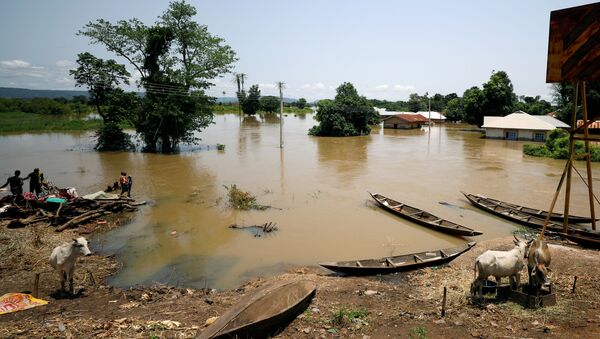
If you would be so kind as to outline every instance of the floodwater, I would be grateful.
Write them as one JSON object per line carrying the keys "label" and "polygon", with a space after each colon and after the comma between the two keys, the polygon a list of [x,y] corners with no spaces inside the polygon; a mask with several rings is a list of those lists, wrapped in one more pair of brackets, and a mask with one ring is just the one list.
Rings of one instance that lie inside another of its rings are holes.
{"label": "floodwater", "polygon": [[[58,186],[75,186],[82,194],[99,191],[115,180],[123,169],[133,176],[133,198],[151,202],[140,209],[131,223],[94,238],[94,250],[104,254],[114,254],[125,266],[110,282],[121,287],[156,282],[198,287],[235,288],[249,278],[283,272],[297,265],[314,265],[319,262],[371,258],[456,246],[467,240],[432,231],[394,216],[375,206],[367,191],[377,192],[483,232],[477,239],[487,239],[510,234],[515,225],[483,213],[470,206],[461,194],[461,190],[546,209],[549,205],[564,166],[564,161],[524,156],[521,151],[523,142],[481,139],[481,133],[465,130],[468,126],[451,124],[407,131],[375,128],[370,136],[342,138],[310,137],[307,132],[315,123],[311,115],[303,117],[288,116],[284,118],[284,149],[279,149],[279,120],[277,116],[243,118],[231,114],[215,116],[215,123],[201,133],[203,147],[187,150],[178,155],[165,155],[134,153],[96,153],[91,148],[93,140],[89,134],[25,134],[0,136],[0,175],[7,178],[17,167],[25,174],[38,166]],[[236,211],[228,207],[225,185],[232,184],[256,195],[259,203],[276,207],[263,211]],[[587,188],[574,172],[571,213],[587,215]],[[258,237],[252,232],[227,228],[230,224],[247,225],[261,224],[275,222],[280,230]],[[600,166],[593,164],[594,177],[600,178]],[[216,143],[226,144],[225,152],[216,150]],[[585,175],[585,165],[578,162],[577,167]]]}

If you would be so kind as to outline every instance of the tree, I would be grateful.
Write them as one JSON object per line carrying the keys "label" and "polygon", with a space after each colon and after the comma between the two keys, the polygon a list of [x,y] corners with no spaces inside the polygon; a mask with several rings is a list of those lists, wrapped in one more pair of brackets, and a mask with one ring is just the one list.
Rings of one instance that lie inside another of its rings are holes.
{"label": "tree", "polygon": [[483,114],[482,110],[484,101],[484,95],[480,88],[474,86],[464,92],[462,100],[462,104],[464,113],[464,121],[470,124],[475,124],[479,126],[483,125]]}
{"label": "tree", "polygon": [[242,109],[245,115],[254,115],[259,110],[260,106],[260,90],[258,85],[252,85],[248,92],[248,96],[243,100],[242,105]]}
{"label": "tree", "polygon": [[445,98],[443,95],[439,94],[436,93],[431,99],[431,110],[433,111],[442,112],[444,109],[446,105]]}
{"label": "tree", "polygon": [[512,113],[516,100],[516,96],[513,90],[513,86],[506,72],[502,71],[493,72],[488,82],[483,85],[484,104],[482,108],[485,115],[492,116],[503,116]]}
{"label": "tree", "polygon": [[409,95],[408,106],[409,111],[413,112],[417,112],[423,110],[423,106],[422,99],[417,93],[413,93]]}
{"label": "tree", "polygon": [[95,106],[98,114],[102,117],[105,122],[119,122],[124,118],[120,115],[113,115],[102,109],[103,106],[110,104],[112,98],[120,94],[118,86],[122,83],[129,84],[128,78],[131,76],[124,66],[111,59],[106,61],[96,57],[87,52],[78,54],[77,64],[80,66],[68,72],[74,77],[77,87],[87,86],[90,98],[89,103]]}
{"label": "tree", "polygon": [[446,111],[446,118],[451,121],[459,121],[464,120],[464,110],[461,98],[456,97],[448,101],[448,102],[445,109]]}
{"label": "tree", "polygon": [[296,107],[300,108],[298,109],[304,109],[302,108],[306,107],[307,102],[305,98],[299,98],[295,103]]}
{"label": "tree", "polygon": [[323,100],[319,101],[317,111],[315,118],[320,124],[310,129],[309,134],[317,136],[352,136],[370,134],[370,124],[374,124],[379,122],[379,117],[373,108],[365,97],[359,95],[354,86],[350,83],[346,82],[338,87],[336,96],[334,100]]}
{"label": "tree", "polygon": [[141,135],[147,151],[157,151],[159,145],[162,153],[172,153],[180,142],[194,143],[199,140],[194,134],[212,122],[211,104],[215,100],[205,95],[205,90],[211,86],[213,79],[231,71],[233,62],[237,60],[233,51],[221,38],[211,35],[206,27],[195,22],[196,9],[184,1],[174,1],[153,26],[147,27],[139,19],[122,20],[114,24],[101,19],[89,23],[78,33],[91,39],[92,44],[101,44],[109,51],[125,59],[134,67],[141,77],[141,85],[147,90],[142,109],[135,120],[136,131]]}
{"label": "tree", "polygon": [[260,109],[266,112],[271,113],[278,111],[278,110],[280,106],[279,98],[275,96],[265,96],[260,98]]}

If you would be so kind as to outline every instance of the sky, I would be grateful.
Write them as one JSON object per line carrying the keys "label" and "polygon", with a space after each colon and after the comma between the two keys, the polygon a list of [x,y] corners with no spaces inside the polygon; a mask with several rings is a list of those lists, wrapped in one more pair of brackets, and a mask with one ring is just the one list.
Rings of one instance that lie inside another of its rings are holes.
{"label": "sky", "polygon": [[[482,86],[494,71],[504,70],[508,73],[517,95],[540,96],[550,101],[550,86],[545,82],[548,44],[549,19],[551,11],[585,4],[591,1],[561,0],[480,1],[322,0],[282,1],[252,0],[188,0],[198,11],[195,21],[208,27],[209,32],[224,39],[238,56],[234,71],[247,74],[246,84],[259,84],[263,96],[278,94],[274,84],[279,81],[285,82],[284,96],[312,100],[334,97],[337,86],[344,82],[352,82],[361,95],[376,99],[406,100],[411,93],[461,94],[472,86]],[[113,58],[120,62],[126,62],[97,45],[90,45],[87,38],[75,34],[87,23],[101,18],[112,22],[137,18],[150,25],[168,8],[168,1],[142,0],[53,0],[2,0],[0,7],[0,87],[17,87],[35,89],[76,89],[68,70],[76,67],[77,54],[86,51],[103,58]],[[209,94],[216,96],[236,96],[232,73],[215,80]]]}

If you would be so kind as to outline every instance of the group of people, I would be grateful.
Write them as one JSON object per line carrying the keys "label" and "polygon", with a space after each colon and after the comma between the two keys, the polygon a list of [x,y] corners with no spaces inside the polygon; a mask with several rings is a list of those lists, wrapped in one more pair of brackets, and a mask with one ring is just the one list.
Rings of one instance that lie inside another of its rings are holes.
{"label": "group of people", "polygon": [[30,179],[30,187],[29,192],[38,196],[39,196],[42,191],[42,186],[44,183],[44,174],[40,172],[39,168],[36,168],[24,178],[19,177],[21,173],[19,169],[14,172],[14,176],[8,178],[5,184],[0,187],[0,189],[10,185],[10,190],[13,195],[23,195],[23,189],[24,181]]}
{"label": "group of people", "polygon": [[[24,181],[28,179],[30,184],[29,188],[29,192],[37,197],[39,197],[42,192],[42,186],[47,186],[47,184],[44,180],[44,175],[38,168],[36,168],[24,178],[20,178],[21,172],[20,170],[15,170],[14,176],[9,177],[4,185],[0,186],[0,189],[4,189],[6,186],[10,186],[10,191],[13,196],[22,196],[24,192],[23,189]],[[121,188],[121,197],[126,194],[130,198],[132,185],[132,180],[131,176],[128,176],[126,172],[121,172],[118,183],[116,181],[113,187],[114,190]],[[111,189],[107,189],[108,192]]]}

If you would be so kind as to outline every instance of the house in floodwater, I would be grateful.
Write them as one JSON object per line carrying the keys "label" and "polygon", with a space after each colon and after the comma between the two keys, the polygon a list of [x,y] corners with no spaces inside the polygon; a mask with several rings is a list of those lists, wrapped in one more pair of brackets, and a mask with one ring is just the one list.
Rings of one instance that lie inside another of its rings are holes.
{"label": "house in floodwater", "polygon": [[485,116],[482,127],[485,131],[486,138],[513,140],[521,140],[542,141],[546,140],[549,132],[557,128],[569,128],[570,126],[557,119],[547,115],[531,115],[522,111],[518,111],[503,117],[495,116]]}
{"label": "house in floodwater", "polygon": [[382,119],[383,121],[384,128],[407,129],[420,128],[421,126],[429,123],[430,120],[419,114],[411,114],[401,113],[399,114],[391,115],[386,117]]}
{"label": "house in floodwater", "polygon": [[436,123],[442,123],[446,121],[446,117],[442,114],[440,112],[432,111],[431,112],[427,111],[421,111],[412,114],[419,114],[426,118],[430,119],[431,122]]}

